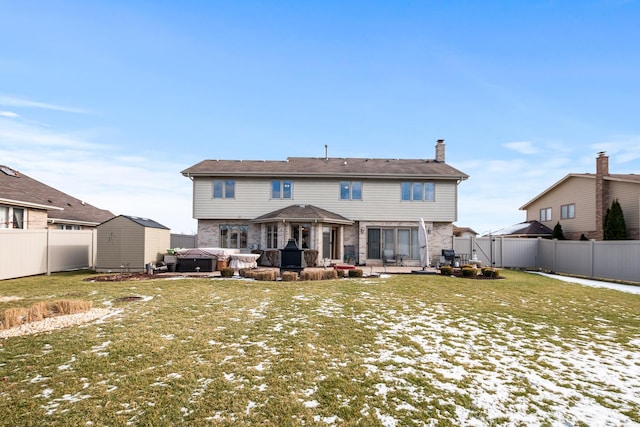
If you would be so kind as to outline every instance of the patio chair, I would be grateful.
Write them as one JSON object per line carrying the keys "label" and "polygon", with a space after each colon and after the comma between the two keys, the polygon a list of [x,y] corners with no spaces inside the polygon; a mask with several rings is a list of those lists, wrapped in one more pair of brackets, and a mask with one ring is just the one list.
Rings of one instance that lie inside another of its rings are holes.
{"label": "patio chair", "polygon": [[384,249],[383,254],[383,264],[384,266],[391,265],[398,265],[398,261],[392,249]]}

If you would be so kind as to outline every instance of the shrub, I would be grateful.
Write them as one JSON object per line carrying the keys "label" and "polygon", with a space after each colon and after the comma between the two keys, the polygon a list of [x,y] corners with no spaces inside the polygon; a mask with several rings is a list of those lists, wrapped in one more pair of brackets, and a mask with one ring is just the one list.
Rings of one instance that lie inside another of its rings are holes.
{"label": "shrub", "polygon": [[266,250],[264,254],[264,256],[269,266],[276,266],[278,262],[279,255],[279,251],[277,250]]}
{"label": "shrub", "polygon": [[39,302],[34,304],[28,308],[10,308],[5,310],[0,316],[0,329],[6,329],[26,323],[38,321],[59,315],[65,315],[85,312],[91,309],[93,305],[93,301],[75,300],[58,300],[49,302]]}
{"label": "shrub", "polygon": [[311,267],[315,267],[317,262],[318,252],[317,250],[311,249],[305,249],[303,253],[304,258],[307,266]]}
{"label": "shrub", "polygon": [[85,312],[91,309],[93,304],[91,301],[75,300],[59,300],[55,301],[48,307],[50,312],[63,315]]}
{"label": "shrub", "polygon": [[500,276],[499,274],[499,270],[489,267],[485,267],[481,269],[481,271],[484,277],[494,278],[498,278]]}
{"label": "shrub", "polygon": [[233,268],[229,267],[224,267],[226,268],[222,268],[220,272],[222,277],[231,277],[233,276],[235,271]]}
{"label": "shrub", "polygon": [[348,270],[350,279],[351,278],[359,278],[363,277],[363,270],[361,269],[350,269],[352,270]]}
{"label": "shrub", "polygon": [[565,237],[562,228],[561,223],[560,225],[559,220],[556,225],[554,227],[552,231],[552,235],[551,237],[552,239],[565,240]]}
{"label": "shrub", "polygon": [[334,270],[338,278],[344,278],[346,275],[345,270]]}
{"label": "shrub", "polygon": [[335,270],[331,269],[329,270],[323,270],[322,275],[323,280],[330,280],[337,279],[338,277],[338,272]]}
{"label": "shrub", "polygon": [[263,281],[275,281],[277,275],[275,271],[271,270],[268,270],[264,271],[256,272],[255,276],[256,280]]}
{"label": "shrub", "polygon": [[465,277],[476,277],[477,275],[477,269],[473,268],[462,268],[462,276]]}
{"label": "shrub", "polygon": [[286,282],[293,281],[297,281],[298,279],[298,274],[297,272],[289,271],[284,271],[282,274],[281,279],[282,277],[282,281],[288,281]]}
{"label": "shrub", "polygon": [[300,275],[300,279],[305,281],[310,280],[320,280],[321,278],[321,272],[317,271],[302,271]]}
{"label": "shrub", "polygon": [[462,269],[475,268],[474,265],[470,264],[465,264],[460,267]]}
{"label": "shrub", "polygon": [[449,276],[453,274],[453,267],[449,266],[442,266],[441,265],[440,270],[441,275],[444,275]]}
{"label": "shrub", "polygon": [[26,318],[26,322],[33,322],[42,320],[47,317],[48,317],[49,313],[48,307],[46,302],[40,302],[31,306],[28,311]]}
{"label": "shrub", "polygon": [[2,329],[8,329],[21,324],[26,320],[28,314],[28,310],[24,308],[9,308],[4,311],[2,315]]}

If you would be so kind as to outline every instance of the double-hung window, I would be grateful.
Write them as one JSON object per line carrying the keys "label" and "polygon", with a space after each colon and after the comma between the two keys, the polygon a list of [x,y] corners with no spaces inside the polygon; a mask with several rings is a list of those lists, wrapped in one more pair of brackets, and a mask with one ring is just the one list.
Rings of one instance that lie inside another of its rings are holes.
{"label": "double-hung window", "polygon": [[25,209],[21,208],[6,206],[0,206],[0,228],[25,229]]}
{"label": "double-hung window", "polygon": [[546,208],[540,209],[540,222],[551,221],[552,217],[552,210],[549,206],[549,208]]}
{"label": "double-hung window", "polygon": [[362,200],[362,181],[340,181],[340,200]]}
{"label": "double-hung window", "polygon": [[575,204],[568,204],[566,205],[562,205],[561,208],[561,219],[571,219],[575,218]]}
{"label": "double-hung window", "polygon": [[435,184],[432,182],[401,182],[401,200],[406,201],[435,201]]}
{"label": "double-hung window", "polygon": [[224,180],[219,179],[215,179],[213,183],[213,198],[235,198],[235,180],[230,179]]}
{"label": "double-hung window", "polygon": [[271,187],[271,199],[293,199],[293,180],[272,180]]}

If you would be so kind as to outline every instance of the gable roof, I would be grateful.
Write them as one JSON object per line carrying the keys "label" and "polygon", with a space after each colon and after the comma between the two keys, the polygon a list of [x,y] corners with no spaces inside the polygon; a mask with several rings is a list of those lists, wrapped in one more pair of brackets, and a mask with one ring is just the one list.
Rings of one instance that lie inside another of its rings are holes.
{"label": "gable roof", "polygon": [[205,160],[181,172],[186,177],[211,176],[251,176],[268,177],[277,176],[316,177],[320,176],[325,177],[377,178],[381,177],[467,180],[467,175],[443,162],[427,159],[385,159],[363,158],[331,158],[291,157],[284,161],[228,160]]}
{"label": "gable roof", "polygon": [[[567,175],[549,187],[519,208],[519,210],[527,210],[528,206],[529,206],[565,182],[572,178],[585,179],[596,179],[596,174],[584,173],[580,174],[576,173],[572,173]],[[626,182],[634,184],[640,184],[640,175],[634,174],[611,174],[603,176],[603,179],[609,181]]]}
{"label": "gable roof", "polygon": [[9,167],[0,165],[0,203],[31,208],[48,210],[48,222],[76,223],[74,224],[96,225],[114,216],[111,212],[96,207],[36,180]]}
{"label": "gable roof", "polygon": [[129,220],[135,223],[147,228],[151,228],[164,229],[169,230],[169,228],[151,219],[125,215],[119,215],[109,219],[101,224],[99,225],[109,222],[118,218],[124,218]]}
{"label": "gable roof", "polygon": [[546,237],[552,235],[553,231],[548,227],[536,220],[527,221],[513,225],[491,233],[492,236],[500,236],[523,237]]}
{"label": "gable roof", "polygon": [[287,221],[290,222],[317,222],[352,225],[354,221],[348,219],[340,215],[312,205],[298,204],[300,205],[292,205],[266,214],[256,218],[252,222],[256,223],[275,222]]}

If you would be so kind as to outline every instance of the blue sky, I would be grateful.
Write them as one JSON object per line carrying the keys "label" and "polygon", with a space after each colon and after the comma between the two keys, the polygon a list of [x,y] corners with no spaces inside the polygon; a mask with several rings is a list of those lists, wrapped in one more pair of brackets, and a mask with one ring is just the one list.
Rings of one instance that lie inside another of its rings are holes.
{"label": "blue sky", "polygon": [[569,173],[594,172],[597,152],[608,152],[611,173],[640,173],[640,2],[619,0],[579,1],[125,1],[25,1],[0,1],[0,162],[113,213],[149,217],[180,233],[196,232],[196,223],[191,217],[191,183],[180,171],[206,158],[284,160],[287,156],[322,157],[326,143],[331,157],[433,158],[436,139],[446,139],[446,162],[471,176],[459,186],[459,224],[483,233],[523,221],[525,214],[517,208]]}

